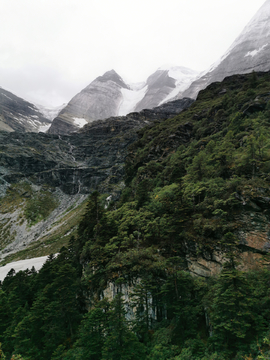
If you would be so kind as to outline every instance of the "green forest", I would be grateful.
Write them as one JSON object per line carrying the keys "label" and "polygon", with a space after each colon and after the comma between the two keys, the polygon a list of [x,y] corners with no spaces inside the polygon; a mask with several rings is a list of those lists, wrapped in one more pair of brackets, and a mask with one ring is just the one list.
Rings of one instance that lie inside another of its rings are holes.
{"label": "green forest", "polygon": [[[107,204],[106,200],[109,194],[100,194],[97,190],[90,195],[85,213],[78,225],[77,234],[71,238],[68,246],[62,248],[57,256],[51,255],[38,273],[33,269],[15,273],[12,269],[0,286],[0,359],[49,360],[190,360],[270,359],[270,274],[269,260],[270,239],[261,250],[248,246],[241,238],[255,228],[264,233],[270,217],[270,73],[254,73],[232,76],[201,91],[193,104],[176,117],[150,124],[138,132],[138,140],[130,146],[125,165],[125,186],[120,198]],[[198,276],[191,271],[189,259],[199,257],[214,262],[219,253],[220,270],[210,276]],[[253,267],[246,266],[243,255],[248,253],[255,258]]]}

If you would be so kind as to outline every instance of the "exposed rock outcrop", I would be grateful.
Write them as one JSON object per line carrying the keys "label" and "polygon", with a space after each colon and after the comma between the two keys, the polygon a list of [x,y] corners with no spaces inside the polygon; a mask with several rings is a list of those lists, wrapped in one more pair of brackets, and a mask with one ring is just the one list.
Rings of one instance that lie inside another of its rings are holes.
{"label": "exposed rock outcrop", "polygon": [[187,88],[192,81],[196,76],[198,72],[182,67],[169,67],[167,68],[159,69],[148,78],[146,83],[147,89],[145,95],[141,101],[136,104],[135,111],[140,111],[143,109],[151,109],[173,98],[180,89],[182,89],[182,91]]}

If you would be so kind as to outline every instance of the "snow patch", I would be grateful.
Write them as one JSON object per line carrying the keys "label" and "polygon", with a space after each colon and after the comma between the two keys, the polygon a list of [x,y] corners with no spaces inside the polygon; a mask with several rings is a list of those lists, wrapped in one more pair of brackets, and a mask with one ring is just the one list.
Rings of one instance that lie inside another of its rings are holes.
{"label": "snow patch", "polygon": [[263,45],[261,48],[251,51],[250,51],[247,53],[246,53],[245,57],[251,56],[252,57],[256,56],[256,55],[264,49],[268,44]]}
{"label": "snow patch", "polygon": [[83,118],[81,118],[73,117],[74,123],[75,125],[81,128],[89,122],[87,121]]}
{"label": "snow patch", "polygon": [[144,82],[140,82],[138,83],[130,83],[129,85],[130,89],[136,91],[140,90],[145,87],[146,83]]}
{"label": "snow patch", "polygon": [[43,265],[46,261],[48,257],[49,256],[42,256],[44,257],[40,257],[23,260],[18,261],[10,263],[4,266],[0,267],[0,281],[3,281],[6,276],[11,269],[13,269],[17,272],[22,270],[23,271],[27,269],[28,268],[29,270],[34,266],[37,271],[40,270]]}
{"label": "snow patch", "polygon": [[181,92],[185,91],[198,76],[200,72],[192,70],[188,68],[176,66],[168,67],[165,65],[161,67],[157,70],[167,70],[170,77],[176,80],[175,84],[175,88],[168,94],[166,98],[162,100],[159,104],[160,105],[167,102],[171,99],[172,99],[176,96]]}
{"label": "snow patch", "polygon": [[48,125],[39,126],[38,131],[44,133],[46,133],[49,129],[51,125],[52,124],[48,124]]}
{"label": "snow patch", "polygon": [[45,107],[41,105],[35,104],[35,105],[40,113],[47,119],[51,120],[51,121],[56,117],[57,117],[60,112],[66,105],[67,104],[63,104],[59,106],[50,108]]}
{"label": "snow patch", "polygon": [[120,105],[118,113],[119,116],[124,116],[133,111],[137,104],[137,103],[141,101],[147,92],[148,86],[145,86],[139,90],[136,90],[136,86],[134,90],[122,88],[121,90],[123,98],[122,102]]}
{"label": "snow patch", "polygon": [[199,72],[182,66],[164,65],[157,69],[159,70],[168,71],[168,75],[173,78],[177,80],[180,80],[184,75],[184,77],[189,76],[193,76],[198,75]]}
{"label": "snow patch", "polygon": [[107,209],[112,199],[112,195],[110,195],[110,196],[106,198],[105,204],[104,208]]}

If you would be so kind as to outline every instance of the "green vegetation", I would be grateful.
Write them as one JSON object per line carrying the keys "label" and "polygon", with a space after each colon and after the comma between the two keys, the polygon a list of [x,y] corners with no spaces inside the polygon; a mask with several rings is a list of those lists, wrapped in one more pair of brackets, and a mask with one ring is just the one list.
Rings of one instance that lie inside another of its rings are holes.
{"label": "green vegetation", "polygon": [[[74,236],[70,236],[68,245],[64,246],[55,259],[52,255],[37,274],[34,269],[16,274],[11,270],[0,288],[0,341],[7,358],[20,353],[26,360],[110,360],[123,359],[162,360],[200,360],[263,359],[269,357],[269,323],[270,317],[269,290],[270,268],[260,263],[269,263],[269,244],[266,240],[269,232],[270,166],[270,92],[269,73],[236,76],[210,86],[199,94],[198,99],[191,107],[175,118],[153,124],[139,131],[139,140],[131,145],[126,164],[126,186],[119,201],[104,208],[104,197],[97,192],[91,194]],[[190,257],[204,259],[207,263],[220,261],[221,271],[210,277],[191,276]],[[261,261],[255,267],[243,272],[243,259],[247,252]],[[246,236],[252,232],[260,238],[264,236],[264,247],[249,244]]]}
{"label": "green vegetation", "polygon": [[51,254],[59,253],[60,249],[64,246],[68,246],[70,239],[76,232],[78,225],[87,205],[87,201],[84,201],[76,207],[75,204],[68,209],[57,221],[52,224],[52,228],[50,232],[46,235],[40,239],[34,242],[29,245],[24,249],[13,254],[7,256],[1,264],[2,265],[15,261],[27,258],[37,257],[46,255]]}
{"label": "green vegetation", "polygon": [[57,206],[58,204],[54,197],[52,193],[48,191],[44,191],[33,195],[29,200],[26,205],[24,212],[25,213],[25,217],[27,220],[30,226],[31,226],[40,221],[47,218],[50,214]]}

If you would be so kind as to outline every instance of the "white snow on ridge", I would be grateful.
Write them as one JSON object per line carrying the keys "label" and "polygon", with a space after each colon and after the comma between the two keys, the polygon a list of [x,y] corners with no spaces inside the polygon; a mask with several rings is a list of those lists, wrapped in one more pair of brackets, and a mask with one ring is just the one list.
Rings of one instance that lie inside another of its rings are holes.
{"label": "white snow on ridge", "polygon": [[123,98],[122,103],[121,103],[118,111],[118,115],[121,116],[127,115],[127,114],[132,112],[136,106],[138,102],[142,100],[146,93],[148,88],[148,86],[146,86],[139,90],[135,90],[122,88],[121,90]]}
{"label": "white snow on ridge", "polygon": [[52,124],[47,124],[49,125],[44,125],[39,127],[38,130],[39,132],[46,133],[49,129],[51,125]]}
{"label": "white snow on ridge", "polygon": [[29,271],[34,266],[37,271],[40,270],[43,265],[46,261],[48,257],[49,256],[42,256],[44,257],[40,257],[23,260],[18,261],[10,263],[4,266],[0,267],[0,281],[3,281],[6,276],[11,269],[13,269],[17,272],[26,270],[28,267]]}
{"label": "white snow on ridge", "polygon": [[40,113],[47,119],[48,119],[52,121],[60,112],[66,105],[67,104],[63,104],[60,106],[49,108],[45,107],[41,105],[35,104],[35,105]]}
{"label": "white snow on ridge", "polygon": [[251,56],[252,57],[256,56],[256,55],[264,49],[268,44],[263,45],[261,48],[251,51],[250,51],[247,53],[246,53],[245,57]]}
{"label": "white snow on ridge", "polygon": [[175,87],[167,97],[160,102],[159,105],[160,105],[167,102],[171,99],[172,99],[180,93],[187,89],[194,80],[198,77],[199,73],[200,72],[196,71],[183,67],[177,66],[173,66],[169,68],[165,68],[167,67],[165,66],[162,67],[158,69],[161,70],[168,70],[168,75],[172,78],[176,80]]}
{"label": "white snow on ridge", "polygon": [[129,86],[131,90],[138,91],[145,87],[146,85],[146,83],[144,82],[140,82],[138,83],[129,83]]}
{"label": "white snow on ridge", "polygon": [[74,124],[80,128],[81,128],[89,122],[84,119],[85,118],[80,118],[74,117],[73,116]]}

